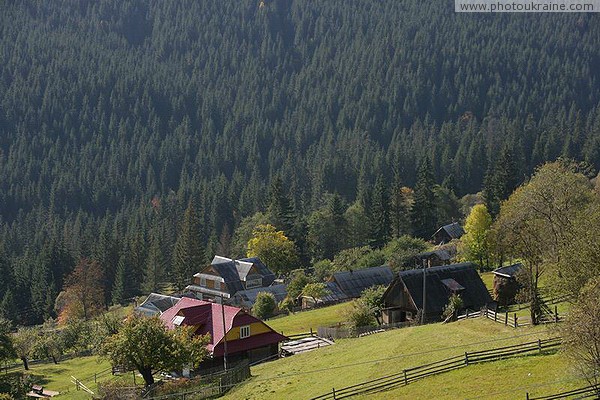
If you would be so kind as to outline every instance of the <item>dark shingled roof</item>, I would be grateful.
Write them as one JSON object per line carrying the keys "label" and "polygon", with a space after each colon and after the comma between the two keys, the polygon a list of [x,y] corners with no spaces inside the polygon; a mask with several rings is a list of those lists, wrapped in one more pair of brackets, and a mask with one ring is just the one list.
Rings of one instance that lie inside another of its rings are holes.
{"label": "dark shingled roof", "polygon": [[508,278],[510,278],[514,277],[517,272],[522,268],[522,264],[521,263],[517,263],[511,265],[498,268],[493,271],[494,274]]}
{"label": "dark shingled roof", "polygon": [[434,250],[420,253],[415,256],[415,258],[424,259],[426,259],[434,255],[437,255],[440,260],[442,260],[446,261],[451,259],[452,257],[449,251],[445,249],[438,249]]}
{"label": "dark shingled roof", "polygon": [[348,297],[340,288],[335,282],[327,282],[326,285],[327,294],[321,299],[324,303],[333,303],[343,301],[348,299]]}
{"label": "dark shingled roof", "polygon": [[238,272],[233,261],[219,263],[215,264],[211,264],[215,270],[224,280],[227,287],[227,291],[231,294],[244,289],[242,282],[240,279]]}
{"label": "dark shingled roof", "polygon": [[451,224],[445,225],[441,228],[439,229],[443,229],[452,239],[458,239],[463,236],[465,232],[461,226],[457,223],[456,222]]}
{"label": "dark shingled roof", "polygon": [[[465,288],[460,293],[465,308],[478,309],[487,304],[493,302],[488,291],[476,270],[475,264],[469,262],[463,263],[427,268],[426,289],[426,314],[442,312],[447,303],[451,293],[448,287],[444,282],[452,285],[457,284]],[[423,288],[423,269],[415,269],[407,271],[400,271],[399,276],[409,292],[415,304],[418,308],[422,308],[423,298],[422,294]],[[454,284],[449,280],[454,280]]]}
{"label": "dark shingled roof", "polygon": [[342,292],[349,298],[358,298],[364,290],[375,285],[383,285],[387,286],[393,279],[393,272],[389,267],[384,265],[384,266],[375,267],[351,271],[347,271],[335,272],[329,282],[334,282],[338,284]]}
{"label": "dark shingled roof", "polygon": [[255,266],[257,270],[263,277],[263,285],[266,286],[271,285],[275,279],[275,274],[270,270],[268,268],[260,259],[256,257],[248,258],[241,259],[238,261],[248,262]]}
{"label": "dark shingled roof", "polygon": [[273,294],[275,298],[278,303],[282,301],[287,295],[287,286],[283,284],[279,284],[266,287],[260,287],[239,291],[233,296],[233,303],[240,306],[251,308],[254,304],[256,300],[257,295],[261,292],[267,292]]}
{"label": "dark shingled roof", "polygon": [[247,276],[253,265],[259,273],[263,276],[263,286],[268,286],[274,281],[275,276],[259,258],[246,258],[238,260],[233,260],[225,257],[215,256],[212,261],[211,265],[224,280],[229,293],[232,294],[244,290],[244,286],[242,282]]}

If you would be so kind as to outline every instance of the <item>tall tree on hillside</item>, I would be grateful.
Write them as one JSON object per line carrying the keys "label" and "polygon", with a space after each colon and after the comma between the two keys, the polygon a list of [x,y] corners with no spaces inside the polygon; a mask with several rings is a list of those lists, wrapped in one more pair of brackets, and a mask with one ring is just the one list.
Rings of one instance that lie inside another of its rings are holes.
{"label": "tall tree on hillside", "polygon": [[435,183],[430,160],[427,157],[422,160],[417,172],[417,179],[414,191],[414,202],[411,209],[411,217],[414,236],[427,239],[433,234],[436,227],[436,212],[434,187]]}
{"label": "tall tree on hillside", "polygon": [[519,182],[516,164],[510,149],[506,146],[496,161],[491,167],[485,177],[484,184],[483,194],[487,208],[492,218],[496,217],[500,210],[501,202],[507,199],[517,186]]}
{"label": "tall tree on hillside", "polygon": [[379,176],[374,187],[371,203],[369,227],[370,231],[370,245],[374,248],[382,248],[389,240],[391,235],[390,232],[390,204],[388,191],[382,176]]}
{"label": "tall tree on hillside", "polygon": [[273,226],[268,224],[266,225],[260,225],[253,231],[253,237],[249,240],[247,250],[247,257],[259,257],[266,265],[270,269],[276,274],[282,275],[291,271],[297,267],[299,263],[297,251],[293,241],[286,237],[283,231],[279,231]]}
{"label": "tall tree on hillside", "polygon": [[201,240],[201,232],[199,222],[194,207],[193,201],[190,200],[186,209],[184,215],[175,246],[173,254],[173,268],[175,285],[178,290],[183,290],[191,279],[193,274],[201,269],[205,261],[205,257]]}
{"label": "tall tree on hillside", "polygon": [[116,269],[115,278],[111,293],[112,301],[113,304],[123,304],[125,300],[129,298],[133,295],[132,286],[133,281],[140,278],[134,276],[132,269],[132,263],[130,247],[128,244],[125,244]]}
{"label": "tall tree on hillside", "polygon": [[400,178],[397,175],[394,180],[394,184],[392,186],[390,200],[390,212],[391,234],[393,238],[397,238],[409,232],[410,228],[410,217],[409,213],[410,209],[407,197]]}
{"label": "tall tree on hillside", "polygon": [[332,259],[335,254],[344,247],[347,241],[347,223],[344,214],[344,205],[339,195],[335,194],[329,198],[327,206],[313,212],[310,216],[308,222],[308,241],[312,259]]}
{"label": "tall tree on hillside", "polygon": [[62,291],[57,298],[56,303],[56,308],[59,313],[59,319],[62,323],[74,319],[89,319],[100,312],[104,307],[104,301],[103,272],[98,262],[91,260],[81,259],[79,263],[71,273],[67,277]]}
{"label": "tall tree on hillside", "polygon": [[154,228],[150,235],[150,244],[143,278],[142,289],[145,293],[158,291],[159,283],[163,281],[166,264],[159,234]]}
{"label": "tall tree on hillside", "polygon": [[11,339],[10,334],[12,330],[12,323],[7,319],[0,317],[0,363],[9,360],[14,359],[15,355],[13,344]]}
{"label": "tall tree on hillside", "polygon": [[523,297],[530,302],[531,319],[535,325],[541,316],[539,285],[539,280],[548,270],[562,263],[563,251],[574,239],[573,233],[583,210],[597,199],[587,178],[581,174],[570,171],[568,167],[556,161],[540,167],[528,183],[518,188],[503,205],[494,226],[497,244],[502,247],[504,252],[522,260],[525,267],[520,277]]}
{"label": "tall tree on hillside", "polygon": [[483,272],[484,266],[489,268],[489,262],[491,249],[490,230],[492,223],[492,219],[484,204],[477,204],[472,209],[465,222],[465,234],[461,239],[464,256],[467,260],[477,262]]}
{"label": "tall tree on hillside", "polygon": [[282,178],[278,175],[272,182],[270,188],[268,209],[267,211],[269,219],[272,225],[283,231],[286,235],[290,235],[294,227],[295,213],[289,197],[284,191]]}

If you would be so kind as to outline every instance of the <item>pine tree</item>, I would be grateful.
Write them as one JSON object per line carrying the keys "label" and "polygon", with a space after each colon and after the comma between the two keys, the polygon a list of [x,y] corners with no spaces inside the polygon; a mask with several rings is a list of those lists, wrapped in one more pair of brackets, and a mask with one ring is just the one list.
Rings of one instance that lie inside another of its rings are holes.
{"label": "pine tree", "polygon": [[191,279],[193,274],[201,269],[204,264],[204,254],[201,242],[201,234],[199,222],[194,207],[193,201],[190,200],[184,214],[184,216],[175,245],[172,264],[173,268],[175,285],[178,290],[183,290]]}
{"label": "pine tree", "polygon": [[500,156],[487,173],[484,182],[483,194],[486,206],[493,219],[498,215],[502,201],[506,200],[519,184],[516,165],[510,148],[505,147]]}
{"label": "pine tree", "polygon": [[160,237],[156,231],[153,231],[150,238],[150,243],[148,255],[146,262],[144,277],[142,288],[145,293],[157,291],[160,283],[163,279],[166,264],[164,254],[161,245]]}
{"label": "pine tree", "polygon": [[374,186],[371,204],[370,218],[369,223],[370,227],[370,245],[374,248],[381,248],[390,240],[390,204],[388,192],[382,176],[379,176]]}
{"label": "pine tree", "polygon": [[294,229],[295,213],[288,195],[283,190],[283,182],[280,176],[277,176],[273,181],[270,188],[269,203],[268,209],[269,219],[276,228],[281,230],[293,239],[292,234]]}
{"label": "pine tree", "polygon": [[392,189],[391,196],[390,213],[391,233],[393,238],[397,238],[407,233],[409,228],[409,210],[407,206],[407,200],[402,185],[400,177],[396,175]]}
{"label": "pine tree", "polygon": [[129,245],[125,245],[119,260],[115,274],[114,284],[111,292],[112,302],[114,304],[121,304],[132,295],[131,290],[132,277],[131,264],[131,257]]}
{"label": "pine tree", "polygon": [[436,220],[435,194],[433,188],[435,183],[430,162],[428,158],[424,158],[419,167],[417,174],[417,180],[414,191],[414,202],[411,211],[411,217],[413,228],[414,237],[415,236],[427,239],[434,233]]}

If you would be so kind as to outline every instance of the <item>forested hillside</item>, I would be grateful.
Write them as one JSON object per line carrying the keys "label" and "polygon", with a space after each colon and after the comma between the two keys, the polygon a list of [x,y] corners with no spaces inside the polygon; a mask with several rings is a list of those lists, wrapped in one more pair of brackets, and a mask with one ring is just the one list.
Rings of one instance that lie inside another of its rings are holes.
{"label": "forested hillside", "polygon": [[[272,191],[289,200],[287,219],[297,221],[287,233],[301,246],[310,246],[306,219],[326,205],[333,215],[359,199],[362,205],[392,203],[401,186],[415,187],[418,165],[430,163],[430,183],[444,184],[445,193],[459,196],[481,190],[487,172],[509,148],[516,181],[522,181],[539,163],[565,155],[600,167],[600,21],[595,14],[454,14],[452,2],[331,0],[327,1],[110,1],[1,2],[0,7],[0,291],[6,315],[23,323],[38,322],[54,313],[54,303],[65,276],[81,257],[92,258],[103,268],[105,291],[110,294],[128,264],[132,293],[139,292],[145,268],[150,264],[169,270],[181,218],[190,199],[194,199],[206,259],[216,251],[230,251],[235,229],[243,218],[267,209]],[[387,234],[412,233],[426,237],[431,224],[417,227],[397,221]],[[354,233],[354,241],[333,246],[383,244]],[[325,249],[302,255],[304,260],[331,255]]]}

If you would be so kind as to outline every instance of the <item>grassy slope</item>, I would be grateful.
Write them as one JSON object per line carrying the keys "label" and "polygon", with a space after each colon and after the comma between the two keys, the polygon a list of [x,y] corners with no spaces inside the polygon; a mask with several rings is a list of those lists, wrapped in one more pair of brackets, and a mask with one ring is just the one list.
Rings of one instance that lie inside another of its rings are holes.
{"label": "grassy slope", "polygon": [[[333,386],[339,388],[400,371],[404,368],[415,366],[474,350],[484,349],[533,340],[538,337],[552,336],[553,332],[544,327],[513,329],[480,318],[446,325],[438,324],[394,330],[357,339],[340,340],[330,347],[257,366],[252,369],[253,379],[229,392],[227,399],[309,398],[330,391]],[[396,398],[400,396],[408,398],[455,398],[507,390],[520,385],[537,384],[564,373],[566,368],[560,355],[524,357],[518,359],[472,366],[425,380],[393,391],[380,394],[379,398]],[[560,383],[546,389],[548,393],[562,388]],[[490,340],[500,340],[494,343],[472,344]],[[524,395],[525,388],[517,397]]]}
{"label": "grassy slope", "polygon": [[312,328],[315,333],[319,326],[329,326],[345,320],[344,315],[344,310],[349,307],[349,303],[342,303],[331,306],[308,311],[304,311],[283,317],[271,319],[265,322],[277,332],[282,332],[289,335],[308,332]]}
{"label": "grassy slope", "polygon": [[[118,376],[113,376],[107,371],[111,368],[109,362],[96,356],[90,356],[61,361],[57,364],[49,363],[30,365],[30,369],[28,373],[33,379],[33,383],[43,385],[46,389],[61,392],[60,399],[84,399],[92,397],[83,391],[77,391],[75,386],[71,381],[71,376],[74,376],[91,390],[97,393],[97,383],[94,382],[94,374],[101,374],[98,378],[98,382],[110,380],[118,380],[122,381],[124,386],[133,386],[133,374],[129,373]],[[139,375],[136,379],[137,384],[143,383],[143,379]],[[19,369],[25,372],[22,367]]]}

